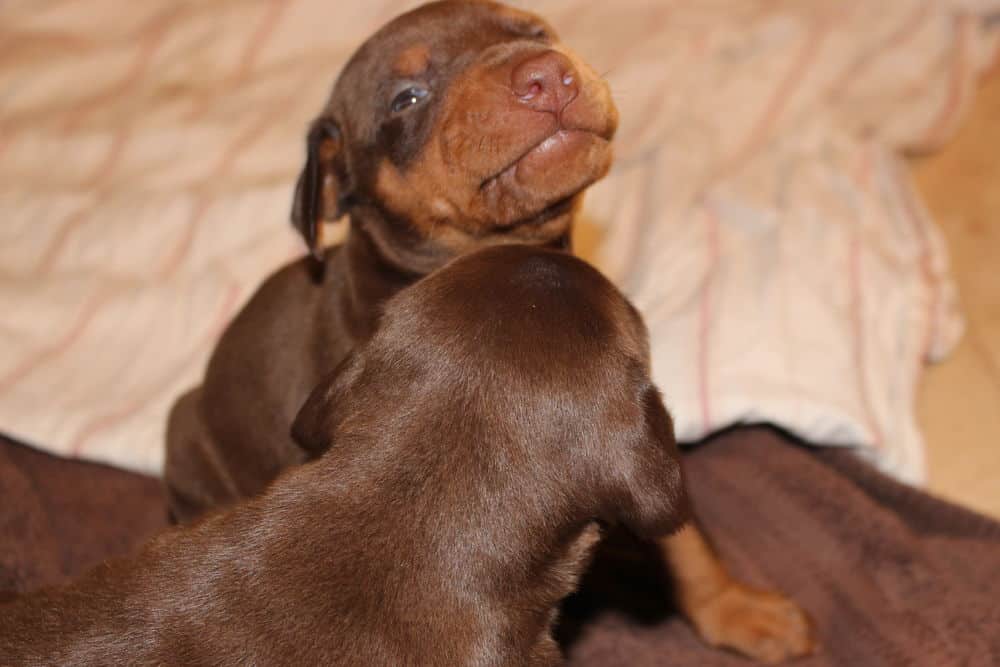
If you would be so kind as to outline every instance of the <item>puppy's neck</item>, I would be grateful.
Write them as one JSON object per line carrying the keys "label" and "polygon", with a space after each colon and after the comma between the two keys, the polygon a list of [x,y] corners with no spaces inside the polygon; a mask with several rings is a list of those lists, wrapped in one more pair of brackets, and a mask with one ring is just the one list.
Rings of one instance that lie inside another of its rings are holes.
{"label": "puppy's neck", "polygon": [[347,269],[344,273],[344,282],[340,299],[340,308],[354,341],[366,340],[374,331],[382,304],[400,290],[421,278],[425,273],[399,261],[398,255],[384,251],[384,238],[372,233],[370,227],[352,214],[349,231],[343,249]]}
{"label": "puppy's neck", "polygon": [[404,220],[388,219],[387,215],[375,207],[360,205],[351,210],[347,239],[344,244],[347,266],[344,298],[341,307],[355,341],[367,339],[374,330],[382,303],[397,292],[462,254],[482,247],[504,243],[526,243],[571,252],[571,228],[575,210],[567,213],[570,217],[565,233],[544,241],[508,237],[500,234],[487,236],[476,241],[469,241],[467,249],[457,250],[434,240],[423,237],[420,232]]}
{"label": "puppy's neck", "polygon": [[437,238],[429,238],[413,224],[403,219],[395,218],[378,207],[361,204],[351,211],[348,244],[354,239],[362,242],[367,248],[366,252],[381,265],[400,275],[409,275],[414,280],[430,273],[458,256],[483,247],[508,243],[521,243],[571,252],[571,235],[577,207],[573,206],[567,208],[562,222],[551,219],[534,226],[539,229],[543,224],[563,231],[555,235],[549,232],[522,235],[513,233],[508,229],[475,237],[467,236],[460,241],[447,242]]}
{"label": "puppy's neck", "polygon": [[363,243],[367,249],[366,261],[375,261],[383,268],[397,274],[410,276],[411,282],[433,271],[454,258],[454,252],[423,237],[419,231],[403,219],[389,219],[387,214],[371,206],[359,205],[351,212],[348,242]]}

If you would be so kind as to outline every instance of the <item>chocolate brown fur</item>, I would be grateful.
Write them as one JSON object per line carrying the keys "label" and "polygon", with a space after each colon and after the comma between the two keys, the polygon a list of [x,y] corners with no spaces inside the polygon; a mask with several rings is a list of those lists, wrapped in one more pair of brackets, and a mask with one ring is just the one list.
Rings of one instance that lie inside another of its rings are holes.
{"label": "chocolate brown fur", "polygon": [[[165,475],[174,517],[185,522],[210,509],[259,494],[284,469],[308,461],[312,453],[289,435],[289,424],[313,387],[373,332],[383,301],[458,255],[490,245],[520,243],[569,249],[572,223],[584,189],[608,171],[617,115],[606,84],[558,41],[551,26],[539,18],[492,2],[435,2],[398,17],[370,38],[345,65],[327,105],[308,131],[306,162],[296,192],[292,221],[323,263],[301,260],[271,276],[227,329],[212,357],[203,383],[176,402],[169,421]],[[695,524],[658,544],[674,580],[679,606],[705,640],[771,662],[807,652],[812,645],[807,618],[792,602],[776,594],[750,590],[732,579]],[[349,217],[346,243],[323,254],[319,248],[322,222]]]}
{"label": "chocolate brown fur", "polygon": [[318,459],[287,471],[257,499],[156,537],[136,557],[103,565],[69,587],[28,596],[0,609],[0,664],[37,665],[169,664],[174,665],[410,665],[549,666],[563,662],[550,633],[558,602],[573,590],[603,527],[619,524],[648,539],[665,535],[684,522],[686,503],[670,419],[649,376],[648,344],[640,317],[616,289],[588,265],[566,254],[510,245],[466,255],[389,300],[378,332],[358,347],[314,391],[294,423],[297,436]]}
{"label": "chocolate brown fur", "polygon": [[[282,470],[307,459],[288,429],[298,407],[319,379],[371,333],[382,302],[392,294],[460,254],[487,245],[516,242],[568,247],[571,221],[582,190],[607,172],[617,116],[605,83],[555,40],[553,29],[537,17],[487,2],[441,2],[423,6],[391,22],[363,45],[343,69],[328,104],[309,132],[306,164],[297,189],[292,221],[318,253],[320,223],[348,214],[351,226],[345,243],[327,252],[321,270],[307,259],[284,268],[266,282],[225,332],[210,362],[203,384],[178,400],[168,426],[166,476],[174,517],[187,521],[207,509],[257,494]],[[395,98],[417,86],[427,94],[409,107],[393,111]]]}

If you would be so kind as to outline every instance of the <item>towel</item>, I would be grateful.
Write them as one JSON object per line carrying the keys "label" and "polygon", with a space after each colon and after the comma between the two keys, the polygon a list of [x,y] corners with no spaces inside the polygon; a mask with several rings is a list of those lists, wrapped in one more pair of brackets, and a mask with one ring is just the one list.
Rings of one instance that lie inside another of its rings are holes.
{"label": "towel", "polygon": [[[803,667],[939,667],[950,665],[993,667],[1000,663],[1000,578],[1000,524],[934,498],[888,478],[840,448],[805,447],[767,428],[737,428],[683,454],[693,505],[726,564],[745,582],[786,592],[803,605],[814,621],[819,642],[817,655],[795,662]],[[65,581],[106,558],[129,553],[166,523],[165,501],[158,480],[102,466],[57,458],[0,439],[0,497],[9,500],[0,506],[0,590],[28,590]],[[653,550],[621,535],[602,546],[578,593],[565,604],[559,634],[571,667],[746,667],[746,659],[705,646],[673,608]]]}

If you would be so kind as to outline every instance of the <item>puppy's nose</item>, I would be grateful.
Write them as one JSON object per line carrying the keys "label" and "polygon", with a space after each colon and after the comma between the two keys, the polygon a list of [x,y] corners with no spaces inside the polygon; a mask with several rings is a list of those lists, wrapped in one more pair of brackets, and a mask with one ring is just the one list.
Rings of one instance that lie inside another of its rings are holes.
{"label": "puppy's nose", "polygon": [[532,56],[515,66],[511,75],[511,87],[518,100],[533,110],[559,114],[579,93],[578,73],[565,55],[553,50],[548,50],[536,56]]}

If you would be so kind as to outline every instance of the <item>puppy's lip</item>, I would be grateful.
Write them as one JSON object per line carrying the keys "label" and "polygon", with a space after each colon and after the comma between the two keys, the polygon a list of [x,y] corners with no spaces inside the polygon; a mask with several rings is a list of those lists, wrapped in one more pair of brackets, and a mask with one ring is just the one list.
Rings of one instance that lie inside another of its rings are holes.
{"label": "puppy's lip", "polygon": [[524,159],[537,155],[560,151],[564,149],[570,149],[573,144],[577,144],[588,136],[607,141],[600,133],[586,129],[559,127],[556,130],[547,135],[498,171],[481,182],[479,189],[483,190],[506,175],[512,173]]}
{"label": "puppy's lip", "polygon": [[538,226],[542,225],[552,219],[565,214],[571,209],[573,201],[573,194],[555,201],[540,212],[523,221],[516,222],[509,226],[518,226],[530,222]]}
{"label": "puppy's lip", "polygon": [[514,167],[522,166],[528,161],[544,163],[557,160],[566,153],[578,150],[583,146],[598,138],[596,134],[588,131],[578,130],[560,129],[538,144],[521,158]]}

